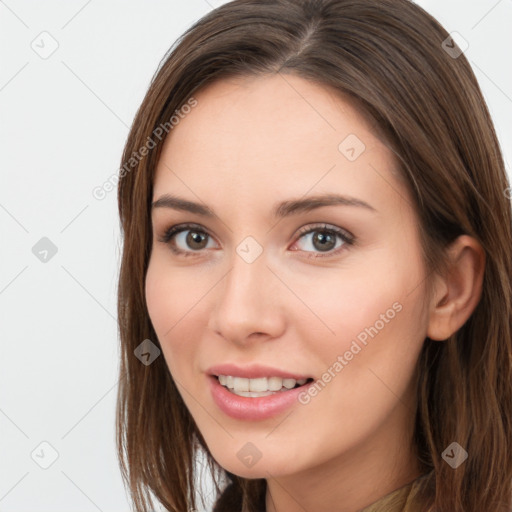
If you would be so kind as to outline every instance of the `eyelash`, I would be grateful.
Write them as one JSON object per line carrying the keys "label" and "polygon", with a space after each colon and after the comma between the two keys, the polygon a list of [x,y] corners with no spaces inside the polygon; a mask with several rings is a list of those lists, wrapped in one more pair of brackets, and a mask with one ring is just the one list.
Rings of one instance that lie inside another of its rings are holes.
{"label": "eyelash", "polygon": [[[318,231],[323,231],[332,232],[339,236],[344,243],[342,246],[323,255],[320,253],[312,253],[308,252],[307,258],[323,258],[336,256],[340,252],[353,245],[355,241],[355,237],[344,230],[324,223],[319,225],[307,226],[300,229],[296,240],[298,240],[307,234]],[[202,229],[199,225],[191,223],[170,226],[158,240],[163,243],[168,244],[173,253],[184,257],[195,256],[202,251],[185,251],[177,248],[172,244],[174,236],[184,231],[191,230],[211,236],[206,230]]]}

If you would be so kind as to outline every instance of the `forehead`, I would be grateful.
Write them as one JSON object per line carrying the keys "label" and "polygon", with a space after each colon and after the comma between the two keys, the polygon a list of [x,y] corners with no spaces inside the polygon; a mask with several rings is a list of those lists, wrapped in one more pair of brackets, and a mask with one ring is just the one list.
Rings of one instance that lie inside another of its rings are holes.
{"label": "forehead", "polygon": [[369,120],[358,112],[348,98],[331,89],[292,75],[247,77],[217,81],[196,93],[197,106],[179,122],[167,136],[156,171],[153,196],[172,191],[192,198],[191,194],[213,200],[227,199],[239,208],[253,206],[251,202],[293,196],[299,197],[308,193],[337,192],[363,196],[379,201],[383,189],[391,187],[388,193],[403,195],[392,153],[376,135]]}

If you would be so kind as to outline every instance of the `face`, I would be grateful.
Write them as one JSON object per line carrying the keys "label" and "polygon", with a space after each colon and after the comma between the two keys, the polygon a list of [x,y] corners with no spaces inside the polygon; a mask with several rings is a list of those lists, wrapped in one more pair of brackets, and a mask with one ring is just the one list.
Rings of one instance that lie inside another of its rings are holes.
{"label": "face", "polygon": [[[152,215],[153,245],[145,284],[148,311],[167,364],[186,405],[217,463],[232,473],[248,477],[285,476],[355,459],[365,453],[377,457],[403,444],[412,430],[414,405],[414,368],[427,331],[427,314],[423,307],[425,271],[421,254],[418,223],[407,188],[400,179],[392,153],[373,133],[370,125],[347,100],[331,90],[292,75],[242,78],[216,82],[196,94],[197,106],[173,128],[165,142],[155,174]],[[171,196],[200,206],[187,209],[187,203],[171,201]]]}

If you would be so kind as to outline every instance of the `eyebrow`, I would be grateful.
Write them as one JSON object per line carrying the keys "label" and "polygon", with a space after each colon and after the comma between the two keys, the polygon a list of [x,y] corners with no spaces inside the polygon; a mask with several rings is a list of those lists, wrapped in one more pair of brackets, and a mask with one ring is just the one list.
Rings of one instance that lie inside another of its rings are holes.
{"label": "eyebrow", "polygon": [[[302,213],[311,211],[320,207],[336,205],[361,207],[377,213],[375,208],[366,202],[357,198],[335,194],[326,194],[300,199],[294,199],[281,202],[275,205],[272,211],[273,218],[282,218]],[[152,203],[152,210],[158,208],[168,208],[181,211],[185,211],[210,218],[216,216],[213,210],[202,204],[194,202],[168,194],[164,194],[157,200]]]}

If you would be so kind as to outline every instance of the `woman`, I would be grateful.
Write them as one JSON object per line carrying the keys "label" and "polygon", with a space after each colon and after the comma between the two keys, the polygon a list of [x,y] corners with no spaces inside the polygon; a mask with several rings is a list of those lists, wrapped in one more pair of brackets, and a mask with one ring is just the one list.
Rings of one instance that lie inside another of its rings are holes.
{"label": "woman", "polygon": [[118,305],[122,356],[117,438],[121,468],[138,512],[152,508],[151,492],[167,511],[182,512],[197,508],[196,455],[203,450],[218,489],[215,511],[296,512],[301,510],[503,512],[512,510],[512,413],[511,278],[512,228],[507,176],[492,122],[470,65],[446,31],[430,15],[408,0],[235,1],[211,12],[186,32],[157,71],[134,121],[124,150],[118,200],[124,238]]}

